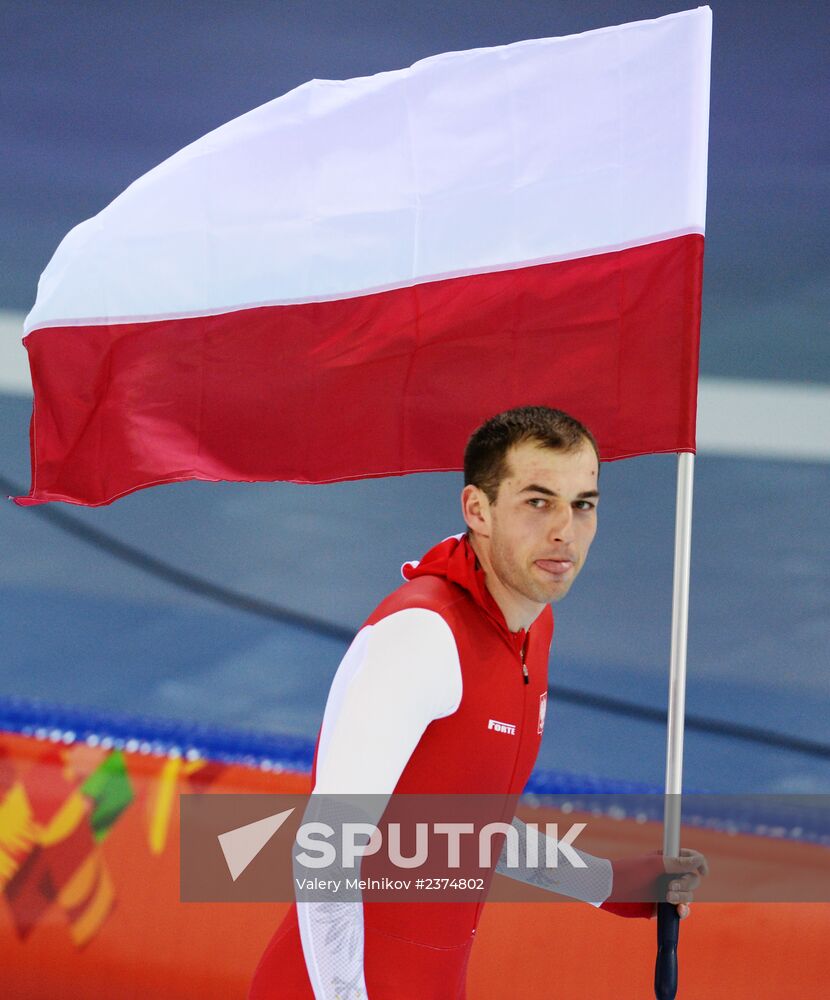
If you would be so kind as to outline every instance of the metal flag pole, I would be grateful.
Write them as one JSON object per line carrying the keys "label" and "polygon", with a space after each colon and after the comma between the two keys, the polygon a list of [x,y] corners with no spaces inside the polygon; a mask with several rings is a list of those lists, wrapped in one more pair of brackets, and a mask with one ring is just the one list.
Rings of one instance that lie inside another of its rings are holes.
{"label": "metal flag pole", "polygon": [[[670,673],[667,730],[663,852],[664,856],[678,856],[680,848],[680,832],[688,621],[691,561],[691,538],[694,470],[694,453],[678,454]],[[679,918],[674,904],[659,902],[657,924],[658,946],[655,970],[655,995],[658,1000],[673,1000],[677,990],[677,947],[679,931]]]}

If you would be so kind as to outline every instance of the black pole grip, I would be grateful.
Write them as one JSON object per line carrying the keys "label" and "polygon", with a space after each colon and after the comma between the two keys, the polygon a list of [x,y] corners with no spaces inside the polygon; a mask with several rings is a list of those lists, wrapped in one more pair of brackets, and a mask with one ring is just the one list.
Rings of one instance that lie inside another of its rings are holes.
{"label": "black pole grip", "polygon": [[657,923],[657,941],[658,945],[655,968],[654,990],[657,1000],[674,1000],[677,991],[678,979],[677,950],[680,918],[678,914],[676,905],[662,901],[658,904]]}

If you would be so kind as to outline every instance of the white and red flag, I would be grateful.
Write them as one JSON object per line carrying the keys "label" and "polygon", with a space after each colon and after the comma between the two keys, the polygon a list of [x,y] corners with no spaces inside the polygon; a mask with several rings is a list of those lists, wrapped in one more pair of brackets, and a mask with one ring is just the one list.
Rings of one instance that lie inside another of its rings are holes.
{"label": "white and red flag", "polygon": [[592,427],[606,459],[652,452],[693,451],[705,207],[711,12],[706,8],[576,35],[438,55],[405,69],[346,81],[313,81],[203,136],[139,179],[102,211],[67,234],[40,280],[37,300],[25,324],[34,390],[31,494],[22,503],[58,500],[98,506],[143,487],[186,479],[319,482],[457,468],[467,436],[486,416],[515,405],[544,404],[568,410]]}

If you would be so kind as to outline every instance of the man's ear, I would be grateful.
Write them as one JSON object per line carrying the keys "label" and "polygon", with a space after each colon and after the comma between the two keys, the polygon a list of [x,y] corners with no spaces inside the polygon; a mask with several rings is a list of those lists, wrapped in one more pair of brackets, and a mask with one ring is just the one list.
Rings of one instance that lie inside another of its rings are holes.
{"label": "man's ear", "polygon": [[485,493],[476,486],[469,484],[464,487],[461,496],[462,513],[466,524],[473,531],[482,536],[487,537],[490,533],[490,503]]}

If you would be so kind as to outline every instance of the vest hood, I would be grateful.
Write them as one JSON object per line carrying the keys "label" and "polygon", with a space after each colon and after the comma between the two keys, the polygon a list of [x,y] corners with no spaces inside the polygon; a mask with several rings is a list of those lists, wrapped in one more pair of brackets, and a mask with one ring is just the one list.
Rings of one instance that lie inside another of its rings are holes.
{"label": "vest hood", "polygon": [[501,610],[486,586],[486,577],[466,534],[447,537],[428,551],[421,559],[404,563],[401,569],[404,579],[409,580],[428,575],[443,577],[467,591],[476,603],[480,606],[502,631],[510,637],[513,643],[524,640],[525,629],[511,633]]}

